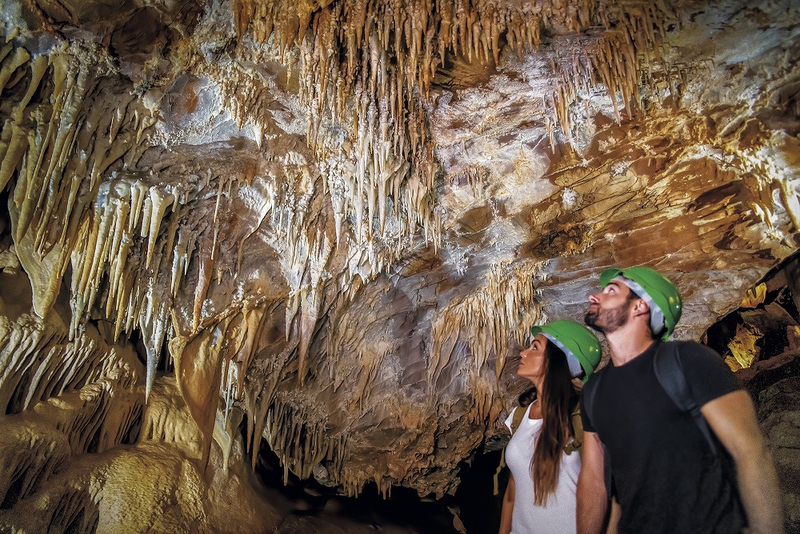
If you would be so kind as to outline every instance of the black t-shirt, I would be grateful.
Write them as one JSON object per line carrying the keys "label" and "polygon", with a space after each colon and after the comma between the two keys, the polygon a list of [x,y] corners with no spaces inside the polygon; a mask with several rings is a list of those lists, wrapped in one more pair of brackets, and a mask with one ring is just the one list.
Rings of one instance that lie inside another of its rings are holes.
{"label": "black t-shirt", "polygon": [[[610,364],[591,378],[584,388],[596,388],[590,420],[581,398],[581,410],[584,430],[597,433],[610,455],[613,478],[613,490],[623,510],[618,532],[655,533],[738,533],[747,524],[738,491],[734,463],[722,445],[717,443],[718,455],[714,455],[705,438],[691,417],[672,402],[655,375],[653,361],[658,344],[654,343],[649,349],[634,359],[619,367]],[[680,342],[679,355],[690,390],[698,406],[741,388],[738,380],[714,351],[698,343]]]}

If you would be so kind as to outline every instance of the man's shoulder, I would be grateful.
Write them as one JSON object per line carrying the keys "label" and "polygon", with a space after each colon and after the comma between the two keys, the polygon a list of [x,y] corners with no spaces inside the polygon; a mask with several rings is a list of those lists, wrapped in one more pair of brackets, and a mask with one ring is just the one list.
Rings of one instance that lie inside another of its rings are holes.
{"label": "man's shoulder", "polygon": [[[678,364],[677,368],[684,377],[693,393],[699,406],[712,399],[725,393],[741,388],[742,386],[738,379],[718,352],[710,347],[695,341],[681,340],[666,342],[665,347],[664,353],[672,353]],[[673,368],[662,364],[662,368]]]}
{"label": "man's shoulder", "polygon": [[587,409],[590,412],[595,401],[594,400],[598,387],[606,374],[606,369],[612,366],[610,362],[602,368],[595,371],[583,385],[580,392],[580,404],[582,411],[584,408],[584,403],[589,405]]}
{"label": "man's shoulder", "polygon": [[693,340],[671,340],[662,343],[659,348],[659,352],[664,353],[673,353],[683,362],[690,361],[686,358],[712,358],[719,361],[722,357],[716,350],[708,346]]}
{"label": "man's shoulder", "polygon": [[587,389],[591,389],[595,388],[604,375],[605,371],[611,365],[610,361],[608,364],[599,369],[593,372],[586,382],[582,387],[582,391],[586,391]]}
{"label": "man's shoulder", "polygon": [[663,345],[674,345],[682,348],[689,349],[704,349],[714,351],[709,347],[699,342],[694,340],[671,340],[660,343]]}

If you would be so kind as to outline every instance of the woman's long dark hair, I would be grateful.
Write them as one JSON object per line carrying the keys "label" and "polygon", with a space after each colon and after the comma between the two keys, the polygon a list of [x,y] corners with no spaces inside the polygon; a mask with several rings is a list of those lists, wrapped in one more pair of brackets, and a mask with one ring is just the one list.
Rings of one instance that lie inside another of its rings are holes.
{"label": "woman's long dark hair", "polygon": [[531,470],[535,494],[534,505],[544,506],[551,494],[555,492],[558,482],[563,449],[570,437],[570,421],[571,413],[577,401],[577,394],[571,382],[571,375],[565,353],[548,340],[545,351],[546,370],[541,392],[537,392],[537,398],[542,410],[543,423],[537,439],[534,453],[531,463]]}

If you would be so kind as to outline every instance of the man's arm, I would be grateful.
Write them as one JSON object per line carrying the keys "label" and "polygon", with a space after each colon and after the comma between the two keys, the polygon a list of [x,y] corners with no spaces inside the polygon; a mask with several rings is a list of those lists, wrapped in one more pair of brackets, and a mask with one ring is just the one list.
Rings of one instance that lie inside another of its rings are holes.
{"label": "man's arm", "polygon": [[583,534],[600,534],[604,527],[607,508],[607,495],[605,483],[605,469],[603,445],[596,433],[592,432],[584,432],[583,444],[581,448],[581,459],[582,463],[577,486],[577,532]]}
{"label": "man's arm", "polygon": [[749,523],[749,533],[783,533],[783,518],[780,493],[775,468],[759,428],[753,403],[748,393],[744,390],[737,390],[712,400],[702,406],[701,412],[719,439],[734,459],[737,471],[739,490]]}
{"label": "man's arm", "polygon": [[508,534],[511,532],[512,522],[512,517],[515,498],[515,483],[513,474],[510,475],[502,503],[500,527],[499,528],[499,534]]}

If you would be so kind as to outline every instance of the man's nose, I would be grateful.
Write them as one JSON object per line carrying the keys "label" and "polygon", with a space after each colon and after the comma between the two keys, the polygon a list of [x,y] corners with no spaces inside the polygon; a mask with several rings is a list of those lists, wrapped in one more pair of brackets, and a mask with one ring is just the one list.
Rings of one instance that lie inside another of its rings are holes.
{"label": "man's nose", "polygon": [[590,294],[589,297],[589,302],[592,303],[599,303],[599,301],[596,295],[597,295],[596,293],[594,294]]}

